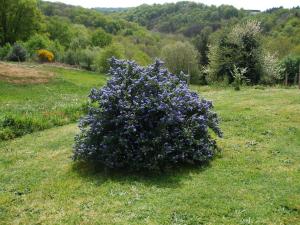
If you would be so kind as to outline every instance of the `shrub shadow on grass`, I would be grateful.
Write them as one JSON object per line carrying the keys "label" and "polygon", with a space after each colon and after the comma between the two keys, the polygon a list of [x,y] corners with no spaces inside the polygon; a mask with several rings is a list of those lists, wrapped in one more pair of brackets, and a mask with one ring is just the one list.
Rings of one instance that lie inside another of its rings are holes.
{"label": "shrub shadow on grass", "polygon": [[207,169],[211,167],[210,162],[200,165],[182,165],[176,168],[168,169],[162,172],[132,172],[124,170],[114,170],[108,169],[102,166],[97,165],[85,162],[74,162],[72,168],[73,172],[79,174],[82,178],[86,180],[100,185],[108,181],[113,181],[126,184],[134,184],[139,183],[143,184],[147,186],[153,186],[161,188],[176,188],[181,185],[184,180],[190,179],[192,174],[200,173]]}

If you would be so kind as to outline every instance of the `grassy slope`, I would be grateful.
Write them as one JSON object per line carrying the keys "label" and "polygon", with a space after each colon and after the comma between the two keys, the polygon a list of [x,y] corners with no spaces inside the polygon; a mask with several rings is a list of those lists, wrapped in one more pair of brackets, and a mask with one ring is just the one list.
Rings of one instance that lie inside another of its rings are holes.
{"label": "grassy slope", "polygon": [[45,67],[44,70],[49,70],[55,73],[56,77],[46,84],[11,84],[1,81],[0,82],[0,122],[5,117],[10,117],[17,121],[17,125],[14,127],[6,129],[6,130],[0,127],[0,141],[15,135],[15,130],[24,130],[24,133],[28,133],[31,129],[36,130],[40,130],[54,126],[67,124],[76,121],[82,113],[83,104],[87,102],[87,96],[92,87],[97,87],[104,84],[106,81],[106,77],[101,75],[84,71],[68,70],[60,68]]}
{"label": "grassy slope", "polygon": [[169,224],[300,224],[300,115],[300,106],[299,89],[269,89],[263,90],[245,89],[240,92],[229,90],[215,90],[199,88],[205,97],[214,100],[217,111],[222,118],[222,127],[226,137],[217,141],[223,150],[221,156],[215,159],[208,168],[200,169],[183,169],[160,176],[141,177],[136,175],[111,174],[89,170],[82,166],[74,164],[70,158],[74,136],[77,130],[75,125],[69,125],[25,136],[25,137],[0,144],[0,220],[2,224]]}

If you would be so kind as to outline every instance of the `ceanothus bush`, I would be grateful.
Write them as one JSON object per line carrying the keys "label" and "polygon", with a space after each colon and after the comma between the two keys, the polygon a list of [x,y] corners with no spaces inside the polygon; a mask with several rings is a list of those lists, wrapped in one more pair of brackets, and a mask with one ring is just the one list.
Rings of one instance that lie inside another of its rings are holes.
{"label": "ceanothus bush", "polygon": [[170,73],[162,67],[162,62],[157,60],[154,64],[147,67],[138,66],[135,62],[119,60],[112,57],[110,73],[111,77],[106,86],[100,89],[92,89],[90,95],[91,105],[86,116],[80,120],[79,126],[81,131],[75,138],[74,155],[74,160],[89,161],[110,168],[123,168],[136,171],[143,170],[161,170],[181,164],[188,163],[200,164],[209,161],[214,155],[217,148],[216,143],[209,133],[209,128],[219,136],[222,136],[216,113],[210,110],[213,108],[212,102],[199,98],[197,94],[189,90],[184,73],[177,76]]}

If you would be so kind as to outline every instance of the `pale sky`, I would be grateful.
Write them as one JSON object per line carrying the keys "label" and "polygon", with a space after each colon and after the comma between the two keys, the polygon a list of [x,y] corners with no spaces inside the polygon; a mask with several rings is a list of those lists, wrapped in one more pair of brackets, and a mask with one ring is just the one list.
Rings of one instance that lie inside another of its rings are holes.
{"label": "pale sky", "polygon": [[[238,8],[250,9],[254,9],[265,10],[269,8],[282,6],[286,8],[291,8],[295,6],[300,6],[300,0],[194,0],[194,2],[200,2],[209,5],[219,5],[223,4],[232,5]],[[137,6],[143,4],[163,3],[170,2],[178,2],[174,0],[108,0],[51,0],[46,0],[53,2],[62,2],[68,4],[75,5],[79,5],[87,8],[102,7],[132,7]]]}

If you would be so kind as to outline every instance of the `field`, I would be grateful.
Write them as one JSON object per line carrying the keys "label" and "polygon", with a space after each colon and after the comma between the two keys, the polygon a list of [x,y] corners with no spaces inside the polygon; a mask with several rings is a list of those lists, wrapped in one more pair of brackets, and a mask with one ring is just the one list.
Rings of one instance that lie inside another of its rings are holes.
{"label": "field", "polygon": [[74,122],[82,115],[87,102],[87,96],[91,88],[103,85],[106,81],[106,76],[83,71],[73,70],[69,70],[62,68],[32,65],[30,66],[15,66],[11,64],[0,63],[0,102],[1,106],[0,111],[0,141],[5,140],[24,135],[31,132]]}
{"label": "field", "polygon": [[214,101],[215,109],[221,117],[221,126],[224,133],[224,139],[218,139],[218,144],[222,150],[209,166],[201,168],[184,168],[162,174],[142,175],[97,170],[82,164],[74,163],[71,158],[74,135],[79,131],[74,123],[82,113],[82,107],[86,102],[90,87],[104,85],[106,77],[86,72],[48,67],[44,69],[56,75],[46,83],[34,84],[17,84],[0,81],[0,115],[10,116],[22,121],[38,121],[38,129],[53,128],[44,131],[34,132],[19,138],[0,142],[0,224],[292,224],[300,224],[300,97],[300,92],[296,89],[270,88],[257,89],[253,88],[243,88],[239,93],[229,88],[216,88],[196,86],[191,87],[203,96]]}

